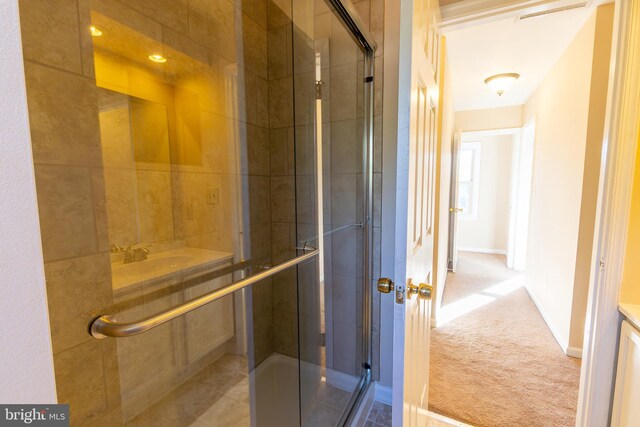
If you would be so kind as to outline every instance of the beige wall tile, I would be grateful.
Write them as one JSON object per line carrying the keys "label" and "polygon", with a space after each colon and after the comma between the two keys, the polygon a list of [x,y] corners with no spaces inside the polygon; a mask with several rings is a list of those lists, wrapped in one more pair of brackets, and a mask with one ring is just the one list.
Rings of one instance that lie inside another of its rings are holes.
{"label": "beige wall tile", "polygon": [[127,3],[130,7],[137,10],[143,14],[154,19],[164,25],[184,34],[187,34],[187,29],[188,13],[186,0],[137,0],[137,1]]}
{"label": "beige wall tile", "polygon": [[297,275],[295,267],[279,273],[273,277],[273,309],[291,312],[297,312],[297,304],[298,300],[297,293]]}
{"label": "beige wall tile", "polygon": [[111,246],[109,236],[108,211],[107,207],[105,185],[103,173],[103,169],[90,169],[93,202],[94,206],[94,212],[97,246],[99,252],[106,252],[110,250]]}
{"label": "beige wall tile", "polygon": [[272,243],[271,240],[271,224],[252,224],[249,232],[250,234],[249,238],[251,259],[256,260],[271,259],[271,247]]}
{"label": "beige wall tile", "polygon": [[382,132],[382,118],[383,117],[379,116],[374,117],[373,132],[373,172],[382,172],[382,151],[383,147]]}
{"label": "beige wall tile", "polygon": [[269,82],[269,108],[270,128],[274,128],[289,127],[293,126],[293,84],[291,76],[290,77],[274,80]]}
{"label": "beige wall tile", "polygon": [[344,327],[355,327],[357,320],[356,308],[359,301],[356,299],[356,288],[362,284],[357,281],[355,276],[341,276],[334,273],[332,279],[332,322],[342,323]]}
{"label": "beige wall tile", "polygon": [[298,73],[296,72],[294,76],[294,88],[295,122],[296,126],[307,126],[311,131],[315,118],[316,99],[315,96],[315,72]]}
{"label": "beige wall tile", "polygon": [[290,24],[291,22],[292,11],[291,10],[291,2],[286,0],[267,0],[267,25],[269,29],[278,27],[284,25]]}
{"label": "beige wall tile", "polygon": [[380,57],[380,61],[382,61],[382,56],[384,52],[384,16],[385,0],[371,0],[370,11],[370,29],[372,36],[378,45],[377,49],[375,53],[376,58]]}
{"label": "beige wall tile", "polygon": [[382,116],[383,106],[383,86],[384,82],[383,67],[383,60],[376,60],[374,64],[374,72],[375,76],[374,83],[374,117]]}
{"label": "beige wall tile", "polygon": [[356,220],[356,179],[355,175],[333,175],[331,183],[331,222],[334,227],[347,224],[354,224]]}
{"label": "beige wall tile", "polygon": [[298,341],[297,318],[296,313],[278,310],[274,310],[274,344],[276,352],[287,355],[291,357],[298,357]]}
{"label": "beige wall tile", "polygon": [[36,163],[101,166],[100,134],[97,99],[95,86],[89,79],[28,62],[25,65],[27,91],[34,162]]}
{"label": "beige wall tile", "polygon": [[247,140],[247,147],[248,173],[251,175],[261,175],[268,176],[270,172],[269,153],[269,129],[251,125],[247,125],[247,130],[246,134]]}
{"label": "beige wall tile", "polygon": [[20,14],[22,31],[23,51],[25,59],[31,60],[80,74],[82,72],[81,65],[81,55],[78,24],[77,1],[71,0],[20,0]]}
{"label": "beige wall tile", "polygon": [[[214,66],[216,58],[208,46],[208,40],[202,40],[202,37],[189,37],[184,33],[162,26],[162,41],[165,46],[174,50],[180,54],[179,63],[174,65],[177,71],[185,74],[187,78],[192,77],[200,77],[199,75],[210,66]],[[189,68],[192,68],[192,73],[188,73]],[[214,67],[209,72],[216,71]]]}
{"label": "beige wall tile", "polygon": [[357,259],[359,258],[357,250],[357,244],[359,229],[352,227],[337,232],[332,235],[332,277],[340,277],[354,281],[360,271],[357,266]]}
{"label": "beige wall tile", "polygon": [[294,223],[287,223],[273,222],[271,225],[271,241],[269,242],[271,254],[274,265],[293,258],[296,254],[294,248],[296,244],[296,231]]}
{"label": "beige wall tile", "polygon": [[[314,77],[313,81],[315,81],[316,55],[316,50],[315,41],[310,38],[307,34],[295,25],[294,24],[293,37],[293,70],[294,74],[300,74],[311,73]],[[290,48],[288,54],[291,58]],[[321,64],[323,67],[325,64]]]}
{"label": "beige wall tile", "polygon": [[112,244],[116,244],[122,247],[139,243],[141,241],[138,226],[139,222],[137,181],[137,175],[135,170],[131,169],[122,169],[104,168],[103,175],[106,197],[106,205],[108,221],[108,241]]}
{"label": "beige wall tile", "polygon": [[295,170],[294,133],[293,128],[280,128],[271,130],[269,140],[270,154],[269,158],[270,162],[270,174],[274,176],[293,175]]}
{"label": "beige wall tile", "polygon": [[271,177],[271,215],[272,221],[279,222],[288,222],[292,223],[296,221],[295,214],[295,181],[293,177]]}
{"label": "beige wall tile", "polygon": [[255,365],[251,369],[258,365],[274,351],[274,316],[272,300],[272,291],[271,280],[267,279],[256,284],[251,288],[252,314],[252,322],[250,327],[253,328],[253,334],[254,340],[253,344]]}
{"label": "beige wall tile", "polygon": [[249,209],[249,220],[251,225],[258,224],[269,224],[272,218],[271,205],[271,185],[270,178],[265,176],[249,176],[248,181],[249,185],[248,190],[249,202],[249,206],[245,206],[245,209]]}
{"label": "beige wall tile", "polygon": [[354,4],[356,10],[367,30],[370,30],[370,18],[371,14],[370,5],[370,0],[364,0]]}
{"label": "beige wall tile", "polygon": [[270,80],[286,77],[292,75],[292,53],[291,30],[291,25],[284,25],[270,29],[268,33],[268,75]]}
{"label": "beige wall tile", "polygon": [[244,51],[245,67],[252,71],[262,78],[268,79],[267,51],[267,33],[265,29],[261,27],[254,21],[246,15],[243,15],[243,47]]}
{"label": "beige wall tile", "polygon": [[44,262],[95,253],[97,249],[96,229],[94,215],[94,208],[91,187],[90,170],[82,168],[63,166],[36,165],[36,179],[39,211],[43,245]]}
{"label": "beige wall tile", "polygon": [[357,60],[359,56],[359,49],[356,43],[354,43],[353,39],[338,18],[334,16],[332,19],[332,27],[331,40],[332,44],[330,54],[332,67],[337,67],[348,64],[354,64]]}
{"label": "beige wall tile", "polygon": [[317,225],[318,215],[317,202],[316,177],[312,176],[301,175],[296,177],[295,188],[296,194],[295,207],[296,221],[298,224],[298,234],[301,239],[308,239],[317,236]]}
{"label": "beige wall tile", "polygon": [[[314,129],[309,126],[296,126],[295,131],[295,172],[296,176],[306,175],[307,176],[314,176],[316,165],[315,161],[316,151]],[[331,164],[330,158],[331,136],[329,124],[323,127],[323,155],[325,155],[323,164],[324,172],[327,173]]]}
{"label": "beige wall tile", "polygon": [[216,54],[225,57],[228,61],[237,62],[236,40],[235,23],[236,17],[233,2],[224,0],[212,2],[212,12],[213,22],[212,20],[213,36],[211,46]]}
{"label": "beige wall tile", "polygon": [[173,204],[171,186],[171,179],[170,172],[165,172],[138,170],[137,173],[138,201],[140,236],[141,242],[148,243],[163,242],[173,240],[174,236],[173,221]]}
{"label": "beige wall tile", "polygon": [[372,278],[374,281],[381,277],[381,244],[382,246],[381,237],[381,227],[373,227],[372,246]]}
{"label": "beige wall tile", "polygon": [[102,152],[102,160],[105,167],[133,168],[133,156],[132,147],[130,114],[129,105],[125,96],[123,96],[124,105],[99,112],[100,137]]}
{"label": "beige wall tile", "polygon": [[256,91],[256,103],[257,121],[257,125],[264,128],[268,128],[270,123],[269,118],[269,85],[267,80],[260,78],[257,80]]}
{"label": "beige wall tile", "polygon": [[235,125],[231,120],[222,116],[202,111],[201,116],[202,146],[202,150],[203,168],[207,171],[217,173],[236,173],[237,166],[235,156],[238,142],[233,137],[234,133],[231,127]]}
{"label": "beige wall tile", "polygon": [[109,255],[107,253],[75,258],[45,263],[45,273],[47,281],[47,290],[53,349],[55,354],[86,341],[93,340],[86,330],[90,320],[102,312],[112,301],[110,265]]}
{"label": "beige wall tile", "polygon": [[356,350],[358,338],[356,332],[356,328],[352,325],[346,324],[334,323],[333,332],[333,369],[342,372],[354,375],[358,373],[356,366],[356,358],[357,354]]}
{"label": "beige wall tile", "polygon": [[[224,185],[221,174],[197,173],[173,173],[173,195],[172,206],[175,217],[176,236],[180,238],[188,236],[199,235],[232,228],[230,217],[230,198],[232,189],[228,185]],[[208,193],[218,191],[218,204],[208,200]]]}
{"label": "beige wall tile", "polygon": [[357,155],[362,152],[362,139],[356,138],[357,126],[357,122],[354,118],[349,120],[331,122],[331,137],[332,141],[331,148],[331,168],[332,174],[355,174],[358,168]]}
{"label": "beige wall tile", "polygon": [[245,96],[242,103],[239,107],[240,116],[239,119],[244,120],[249,124],[255,125],[266,128],[269,126],[268,107],[269,84],[265,79],[249,70],[245,70],[244,92]]}
{"label": "beige wall tile", "polygon": [[104,374],[99,341],[93,339],[55,355],[54,360],[58,401],[62,403],[69,403],[71,408],[70,415],[71,425],[84,425],[107,410],[107,396],[104,379]]}
{"label": "beige wall tile", "polygon": [[374,173],[373,176],[373,225],[376,227],[381,227],[382,200],[382,173]]}
{"label": "beige wall tile", "polygon": [[331,68],[331,120],[336,121],[356,118],[356,94],[358,81],[356,63],[349,64]]}

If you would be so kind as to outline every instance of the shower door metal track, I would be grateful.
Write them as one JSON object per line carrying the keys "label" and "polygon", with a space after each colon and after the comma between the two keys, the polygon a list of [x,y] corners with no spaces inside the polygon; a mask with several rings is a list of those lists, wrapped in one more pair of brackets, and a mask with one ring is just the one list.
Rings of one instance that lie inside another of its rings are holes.
{"label": "shower door metal track", "polygon": [[371,327],[372,298],[371,294],[372,272],[372,231],[373,195],[372,187],[373,179],[373,137],[374,63],[377,44],[360,18],[355,8],[350,0],[327,0],[333,7],[337,15],[344,23],[365,54],[364,73],[364,97],[363,170],[365,174],[363,207],[365,212],[363,224],[364,237],[363,282],[363,315],[362,322],[364,334],[363,341],[364,371],[358,383],[358,387],[351,397],[349,404],[343,413],[337,426],[350,426],[355,424],[359,406],[363,400],[372,381],[372,375],[371,368],[372,364]]}

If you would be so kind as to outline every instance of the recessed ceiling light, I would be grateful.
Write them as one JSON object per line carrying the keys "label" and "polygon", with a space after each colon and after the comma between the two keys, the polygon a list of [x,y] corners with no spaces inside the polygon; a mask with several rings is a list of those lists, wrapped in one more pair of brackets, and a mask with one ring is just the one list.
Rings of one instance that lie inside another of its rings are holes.
{"label": "recessed ceiling light", "polygon": [[521,76],[516,73],[504,73],[489,77],[484,81],[490,88],[500,96],[513,85],[513,83]]}
{"label": "recessed ceiling light", "polygon": [[163,63],[167,62],[167,59],[161,55],[159,54],[153,54],[148,57],[151,61],[158,63]]}
{"label": "recessed ceiling light", "polygon": [[94,26],[90,26],[90,32],[93,37],[98,37],[103,35],[102,31],[98,29],[98,28]]}

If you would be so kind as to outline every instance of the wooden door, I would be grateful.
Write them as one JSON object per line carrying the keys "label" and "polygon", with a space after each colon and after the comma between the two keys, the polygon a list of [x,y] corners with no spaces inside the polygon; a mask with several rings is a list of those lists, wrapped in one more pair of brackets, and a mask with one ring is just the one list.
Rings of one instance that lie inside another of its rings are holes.
{"label": "wooden door", "polygon": [[[439,42],[437,1],[415,0],[412,5],[411,31],[410,36],[411,50],[400,54],[400,75],[398,152],[396,250],[394,328],[393,410],[393,427],[426,425],[428,402],[429,354],[431,307],[431,284],[434,249],[435,165],[438,111],[437,64]],[[405,108],[403,112],[403,99],[409,102],[408,122]],[[407,30],[405,37],[410,37]]]}

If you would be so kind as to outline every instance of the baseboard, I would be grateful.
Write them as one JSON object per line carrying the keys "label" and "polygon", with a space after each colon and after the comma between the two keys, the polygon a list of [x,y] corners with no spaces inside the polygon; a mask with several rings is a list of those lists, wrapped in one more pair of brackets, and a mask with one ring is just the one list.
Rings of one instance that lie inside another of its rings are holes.
{"label": "baseboard", "polygon": [[506,250],[494,249],[480,248],[462,247],[458,247],[458,251],[482,253],[490,254],[507,255],[507,251]]}
{"label": "baseboard", "polygon": [[375,400],[388,405],[392,405],[392,391],[391,387],[383,386],[377,382],[375,382]]}
{"label": "baseboard", "polygon": [[582,357],[582,348],[574,347],[570,346],[566,349],[565,354],[567,355],[574,358],[581,359]]}
{"label": "baseboard", "polygon": [[574,347],[569,346],[567,341],[559,334],[537,298],[534,293],[531,289],[529,285],[525,281],[525,288],[528,294],[536,306],[541,316],[547,325],[552,334],[560,346],[563,352],[567,355],[571,357],[577,358],[581,358],[582,353],[582,349]]}

